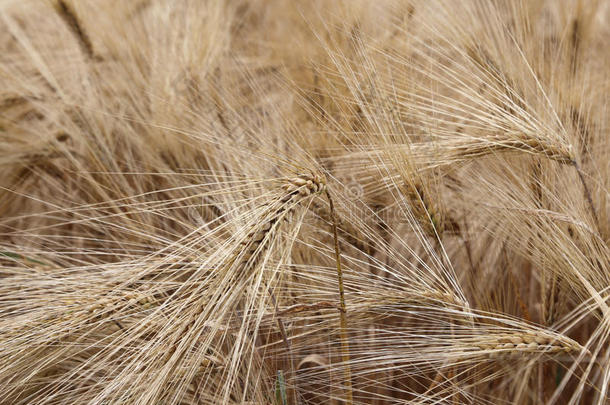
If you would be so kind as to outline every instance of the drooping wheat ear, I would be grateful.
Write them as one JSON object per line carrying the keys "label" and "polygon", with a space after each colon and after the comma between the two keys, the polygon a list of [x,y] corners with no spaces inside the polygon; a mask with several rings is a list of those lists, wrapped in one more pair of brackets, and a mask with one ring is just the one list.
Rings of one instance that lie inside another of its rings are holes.
{"label": "drooping wheat ear", "polygon": [[326,188],[326,182],[324,178],[318,175],[312,174],[302,174],[297,177],[288,179],[282,186],[283,194],[273,203],[267,204],[270,211],[266,216],[261,223],[257,224],[248,232],[246,237],[240,243],[240,248],[238,252],[238,260],[243,264],[254,264],[261,255],[268,243],[261,248],[261,244],[268,239],[267,236],[273,230],[295,209],[300,202],[313,195],[322,193]]}
{"label": "drooping wheat ear", "polygon": [[[122,292],[116,296],[94,297],[86,297],[78,300],[74,299],[65,299],[60,302],[67,307],[76,305],[82,311],[94,315],[99,315],[103,314],[108,315],[118,310],[124,310],[125,306],[130,307],[136,307],[143,310],[150,309],[156,301],[152,295],[134,291],[132,292]],[[59,317],[68,321],[75,311],[68,310],[64,317]],[[120,304],[124,305],[119,307]]]}
{"label": "drooping wheat ear", "polygon": [[582,346],[576,342],[564,336],[551,335],[540,331],[533,331],[533,332],[502,334],[494,333],[476,338],[480,341],[473,345],[492,357],[504,354],[515,354],[531,352],[544,353],[560,353],[579,352],[583,350]]}
{"label": "drooping wheat ear", "polygon": [[[258,219],[243,235],[238,241],[234,253],[227,259],[222,261],[219,266],[226,270],[231,269],[231,280],[226,284],[233,288],[237,285],[241,285],[258,267],[263,257],[272,245],[272,240],[280,226],[299,205],[325,190],[326,182],[322,176],[311,174],[301,174],[296,177],[283,180],[279,195],[266,203],[261,207]],[[175,327],[175,333],[171,333],[177,340],[164,353],[161,364],[169,362],[172,357],[181,358],[187,354],[183,348],[178,356],[174,354],[181,347],[180,340],[187,339],[201,318],[218,311],[221,306],[224,314],[231,313],[225,308],[235,308],[240,305],[242,295],[235,295],[231,298],[225,299],[212,307],[201,303],[201,296],[192,296],[188,305],[194,309],[181,323]],[[291,351],[290,343],[283,323],[275,308],[277,322],[289,355]],[[267,289],[276,308],[275,298],[271,288],[267,285]],[[178,369],[178,363],[173,361],[172,372]],[[241,344],[245,345],[248,343],[242,340]],[[210,339],[206,344],[212,344]],[[225,289],[224,284],[220,288]]]}
{"label": "drooping wheat ear", "polygon": [[[439,136],[430,141],[413,143],[408,145],[399,144],[389,148],[373,148],[369,151],[359,151],[350,153],[345,156],[348,163],[344,163],[342,167],[353,169],[353,166],[364,159],[380,160],[380,164],[389,167],[393,167],[391,159],[392,154],[408,152],[411,159],[415,162],[414,166],[420,171],[461,163],[488,156],[496,152],[519,152],[548,158],[563,164],[572,164],[574,153],[572,146],[552,140],[547,140],[529,133],[524,133],[515,131],[477,137],[464,135],[452,138]],[[388,152],[379,158],[380,152]],[[367,168],[372,173],[374,169]]]}
{"label": "drooping wheat ear", "polygon": [[125,315],[126,311],[147,310],[154,306],[157,301],[153,295],[135,291],[129,291],[110,295],[98,296],[93,294],[89,296],[76,296],[73,298],[62,298],[55,301],[64,309],[63,312],[48,311],[42,319],[35,321],[29,321],[24,324],[16,324],[6,333],[17,334],[14,336],[20,336],[24,329],[42,326],[56,328],[61,335],[68,335],[72,332],[65,326],[71,323],[75,318],[83,319],[87,322],[93,323],[102,319],[107,319],[113,321],[121,330],[123,327],[119,321],[112,317],[119,313]]}
{"label": "drooping wheat ear", "polygon": [[435,239],[442,236],[445,225],[443,219],[445,216],[439,206],[440,204],[432,200],[435,200],[430,196],[431,188],[422,181],[417,181],[422,179],[413,178],[403,182],[400,188],[409,203],[409,207],[414,217],[427,235]]}
{"label": "drooping wheat ear", "polygon": [[[353,395],[351,385],[350,359],[345,299],[339,247],[336,215],[332,198],[326,187],[326,182],[324,178],[318,175],[310,174],[302,174],[297,177],[289,179],[281,188],[287,193],[280,197],[277,205],[272,205],[271,213],[262,223],[257,225],[247,234],[247,238],[240,243],[241,247],[238,260],[245,265],[256,263],[261,256],[261,252],[265,250],[268,244],[261,246],[268,239],[267,235],[279,225],[296,206],[310,196],[325,192],[329,202],[332,225],[340,302],[340,327],[342,360],[345,364],[346,401],[348,405],[353,404]],[[279,327],[289,352],[290,348],[281,317],[277,314]]]}

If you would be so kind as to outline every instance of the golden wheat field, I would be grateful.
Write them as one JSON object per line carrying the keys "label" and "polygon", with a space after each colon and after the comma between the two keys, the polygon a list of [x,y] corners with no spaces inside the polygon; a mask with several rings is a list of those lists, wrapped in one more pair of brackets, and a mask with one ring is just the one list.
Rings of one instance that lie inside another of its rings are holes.
{"label": "golden wheat field", "polygon": [[478,404],[610,405],[610,0],[0,0],[0,404],[16,404],[244,404],[295,405]]}

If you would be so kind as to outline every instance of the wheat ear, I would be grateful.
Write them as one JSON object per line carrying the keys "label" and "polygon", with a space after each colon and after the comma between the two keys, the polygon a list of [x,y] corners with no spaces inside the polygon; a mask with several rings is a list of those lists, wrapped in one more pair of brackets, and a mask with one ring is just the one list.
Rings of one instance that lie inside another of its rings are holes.
{"label": "wheat ear", "polygon": [[[298,177],[285,180],[281,194],[263,206],[260,218],[238,241],[234,253],[227,259],[222,261],[219,266],[224,269],[232,269],[232,279],[226,282],[231,285],[239,284],[239,280],[247,279],[251,273],[259,264],[264,253],[272,246],[271,240],[278,228],[291,212],[295,210],[299,204],[316,194],[324,190],[325,182],[320,176],[304,174]],[[180,362],[184,359],[187,354],[185,346],[182,341],[189,338],[201,318],[221,307],[235,307],[240,299],[218,302],[213,308],[203,302],[207,297],[192,295],[185,304],[193,309],[180,323],[176,324],[171,334],[174,340],[164,352],[161,357],[154,360],[160,364],[165,364],[169,375],[176,374]],[[224,314],[229,313],[228,309]]]}
{"label": "wheat ear", "polygon": [[267,235],[286,218],[289,213],[294,210],[298,203],[311,196],[320,193],[324,191],[326,187],[325,181],[321,176],[310,174],[302,174],[295,178],[287,179],[282,188],[285,192],[278,200],[279,205],[275,204],[271,205],[271,212],[262,223],[256,225],[247,233],[247,237],[239,243],[241,247],[236,258],[243,264],[254,264],[258,259],[266,247],[259,248],[264,241],[267,240]]}
{"label": "wheat ear", "polygon": [[[239,254],[241,264],[245,266],[254,265],[262,255],[262,253],[269,245],[266,241],[271,231],[281,224],[282,221],[286,219],[288,214],[301,202],[310,196],[315,195],[324,191],[326,187],[325,179],[320,176],[311,174],[302,174],[297,177],[288,179],[282,187],[285,193],[278,200],[279,205],[273,209],[271,213],[262,224],[255,225],[254,228],[247,233],[247,238],[240,243],[241,248]],[[288,353],[290,365],[290,373],[294,373],[294,362],[291,345],[280,313],[278,309],[278,305],[272,290],[268,287],[268,292],[273,303],[275,315],[282,339],[286,347]],[[298,402],[296,388],[293,392],[293,400],[295,404]]]}
{"label": "wheat ear", "polygon": [[584,349],[576,342],[566,337],[560,336],[554,336],[538,331],[523,333],[499,334],[491,334],[481,338],[480,342],[476,343],[475,346],[484,351],[492,357],[504,353],[509,353],[513,354],[527,352],[564,353],[575,352],[579,352]]}

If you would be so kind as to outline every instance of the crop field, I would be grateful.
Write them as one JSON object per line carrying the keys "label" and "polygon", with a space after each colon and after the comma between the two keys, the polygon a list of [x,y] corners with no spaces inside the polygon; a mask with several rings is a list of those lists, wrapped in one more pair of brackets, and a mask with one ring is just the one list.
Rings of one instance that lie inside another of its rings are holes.
{"label": "crop field", "polygon": [[610,0],[0,0],[0,405],[122,404],[161,405],[357,405],[609,405],[610,391]]}

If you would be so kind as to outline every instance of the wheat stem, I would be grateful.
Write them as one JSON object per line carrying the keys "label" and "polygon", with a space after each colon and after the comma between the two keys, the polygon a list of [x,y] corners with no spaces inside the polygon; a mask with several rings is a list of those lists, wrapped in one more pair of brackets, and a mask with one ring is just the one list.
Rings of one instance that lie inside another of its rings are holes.
{"label": "wheat stem", "polygon": [[56,9],[58,14],[66,24],[77,40],[84,54],[90,59],[96,59],[97,57],[94,51],[92,43],[88,35],[84,29],[79,19],[73,9],[63,0],[59,0],[56,6]]}
{"label": "wheat stem", "polygon": [[269,289],[268,291],[271,299],[274,306],[274,310],[276,315],[276,320],[284,343],[286,347],[289,358],[290,369],[288,373],[293,374],[294,379],[293,398],[294,404],[298,404],[298,388],[297,375],[294,366],[294,360],[291,345],[287,335],[285,327],[279,311],[277,301],[272,291]]}
{"label": "wheat stem", "polygon": [[346,392],[346,401],[348,405],[353,405],[353,396],[351,380],[350,353],[349,343],[347,329],[347,321],[345,300],[344,293],[343,276],[341,267],[340,252],[338,238],[336,215],[332,198],[328,190],[326,190],[326,195],[329,203],[332,221],[336,264],[340,301],[340,327],[342,358],[342,360],[345,366],[345,372],[344,372]]}
{"label": "wheat stem", "polygon": [[590,190],[585,180],[584,175],[580,167],[580,166],[576,160],[572,160],[572,164],[577,172],[582,185],[585,198],[587,201],[592,215],[595,222],[596,228],[599,224],[599,220],[592,197]]}

